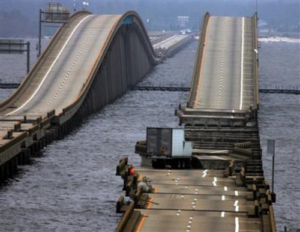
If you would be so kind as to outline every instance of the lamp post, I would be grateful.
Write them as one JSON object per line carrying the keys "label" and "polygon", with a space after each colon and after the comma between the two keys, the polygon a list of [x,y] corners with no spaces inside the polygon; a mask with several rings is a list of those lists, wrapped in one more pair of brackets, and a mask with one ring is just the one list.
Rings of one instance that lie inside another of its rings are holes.
{"label": "lamp post", "polygon": [[90,3],[86,2],[81,3],[83,4],[83,10],[85,10],[85,6],[88,7],[90,5],[88,4]]}

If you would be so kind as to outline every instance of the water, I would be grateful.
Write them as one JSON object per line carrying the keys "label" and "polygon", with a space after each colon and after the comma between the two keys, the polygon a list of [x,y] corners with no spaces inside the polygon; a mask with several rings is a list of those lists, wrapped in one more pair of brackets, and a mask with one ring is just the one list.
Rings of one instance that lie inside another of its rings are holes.
{"label": "water", "polygon": [[[298,143],[300,140],[300,96],[295,95],[261,94],[260,97],[261,106],[260,104],[259,119],[261,144],[263,149],[263,160],[265,175],[271,184],[271,173],[272,157],[266,155],[266,145],[268,139],[276,140],[276,149],[275,190],[278,200],[275,205],[275,212],[277,227],[278,231],[283,231],[284,226],[291,228],[300,228],[299,218],[300,210],[300,188],[299,181],[300,149]],[[260,87],[275,87],[286,86],[289,88],[300,88],[300,41],[280,41],[266,40],[261,43],[260,56]]]}
{"label": "water", "polygon": [[289,228],[300,228],[299,220],[300,208],[300,188],[299,181],[300,149],[298,144],[300,140],[300,116],[299,112],[300,100],[300,96],[296,97],[291,95],[262,95],[261,98],[262,103],[259,115],[260,132],[260,136],[264,154],[263,161],[265,174],[271,185],[271,173],[272,157],[266,155],[266,147],[267,139],[271,139],[276,140],[275,159],[276,168],[275,169],[275,184],[274,189],[278,200],[275,205],[275,211],[277,226],[280,230],[278,231],[283,231],[283,226],[285,225]]}
{"label": "water", "polygon": [[[295,87],[300,88],[300,39],[299,42],[292,43],[282,42],[264,42],[260,43],[261,48],[259,51],[259,68],[260,74],[259,78],[261,87],[270,87],[268,88],[285,86],[289,88],[293,88]],[[295,100],[299,98],[296,97]]]}
{"label": "water", "polygon": [[[131,163],[138,165],[140,161],[139,157],[133,153],[136,141],[145,139],[147,126],[167,126],[174,127],[178,125],[178,120],[174,115],[174,109],[181,103],[186,103],[188,93],[170,92],[137,92],[130,92],[120,99],[100,112],[88,118],[83,125],[63,140],[54,142],[44,150],[42,157],[35,159],[35,164],[22,167],[22,172],[5,187],[0,190],[1,224],[0,231],[115,231],[120,216],[115,213],[115,203],[121,193],[122,183],[121,179],[115,176],[115,167],[120,157],[128,155]],[[262,145],[265,152],[267,139],[276,139],[276,161],[277,165],[275,190],[280,201],[275,204],[275,210],[278,230],[282,232],[284,224],[291,228],[300,227],[297,220],[300,213],[299,204],[299,185],[296,180],[299,175],[299,149],[297,144],[300,139],[299,131],[299,97],[291,95],[261,95],[261,108],[259,118]],[[300,63],[300,44],[279,42],[277,43],[262,43],[260,51],[260,72],[261,76],[260,85],[283,84],[297,85],[299,81],[300,71],[299,65],[294,65]],[[195,42],[179,53],[158,66],[152,72],[141,84],[166,85],[189,85],[192,74],[197,44]],[[264,156],[264,167],[267,178],[271,177],[271,157]],[[0,69],[4,67],[8,79],[13,75],[10,71],[10,67],[0,65]],[[13,92],[8,90],[0,90],[0,97],[4,98]]]}

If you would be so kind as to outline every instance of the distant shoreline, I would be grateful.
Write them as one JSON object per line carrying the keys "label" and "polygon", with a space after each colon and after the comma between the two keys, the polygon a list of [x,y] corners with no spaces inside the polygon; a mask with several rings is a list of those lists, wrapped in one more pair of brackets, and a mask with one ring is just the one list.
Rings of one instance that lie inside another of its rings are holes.
{"label": "distant shoreline", "polygon": [[300,39],[300,32],[276,32],[266,33],[258,32],[258,37],[261,38],[269,38],[276,37],[287,38]]}
{"label": "distant shoreline", "polygon": [[289,43],[300,44],[300,38],[283,37],[259,37],[258,40],[259,42],[268,43],[275,43],[279,42],[284,43]]}

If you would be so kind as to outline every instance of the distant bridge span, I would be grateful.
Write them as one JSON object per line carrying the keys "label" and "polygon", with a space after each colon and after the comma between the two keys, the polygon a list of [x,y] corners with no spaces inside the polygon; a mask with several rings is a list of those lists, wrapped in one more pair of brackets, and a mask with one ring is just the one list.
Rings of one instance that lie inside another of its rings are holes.
{"label": "distant bridge span", "polygon": [[61,27],[16,92],[8,99],[0,105],[0,114],[2,119],[17,119],[26,115],[27,119],[40,117],[44,118],[50,115],[54,117],[57,123],[63,124],[76,114],[83,116],[95,112],[127,91],[127,87],[136,83],[155,65],[158,59],[154,51],[140,17],[134,12],[128,12],[122,15],[93,15],[86,11],[81,11],[72,15],[69,23]]}

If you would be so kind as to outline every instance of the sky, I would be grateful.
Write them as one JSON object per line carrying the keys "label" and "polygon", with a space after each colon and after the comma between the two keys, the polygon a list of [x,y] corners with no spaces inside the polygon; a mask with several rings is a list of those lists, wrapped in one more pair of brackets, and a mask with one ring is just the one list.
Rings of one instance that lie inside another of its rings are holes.
{"label": "sky", "polygon": [[[147,24],[147,29],[152,30],[172,29],[176,28],[176,20],[179,15],[190,16],[190,27],[195,28],[199,28],[203,16],[207,10],[213,15],[242,16],[250,17],[256,12],[256,0],[84,0],[90,2],[89,10],[97,14],[121,14],[129,10],[134,10],[140,15],[144,22],[149,18],[151,22]],[[30,35],[36,34],[38,23],[38,13],[40,8],[45,8],[47,3],[51,2],[51,0],[0,0],[0,36],[9,35],[27,34]],[[295,25],[299,25],[300,21],[300,0],[258,0],[258,8],[259,18],[265,21],[275,29],[284,30],[294,30]],[[53,2],[61,3],[73,12],[74,10],[74,1],[76,4],[76,10],[83,9],[82,0],[54,0]]]}

